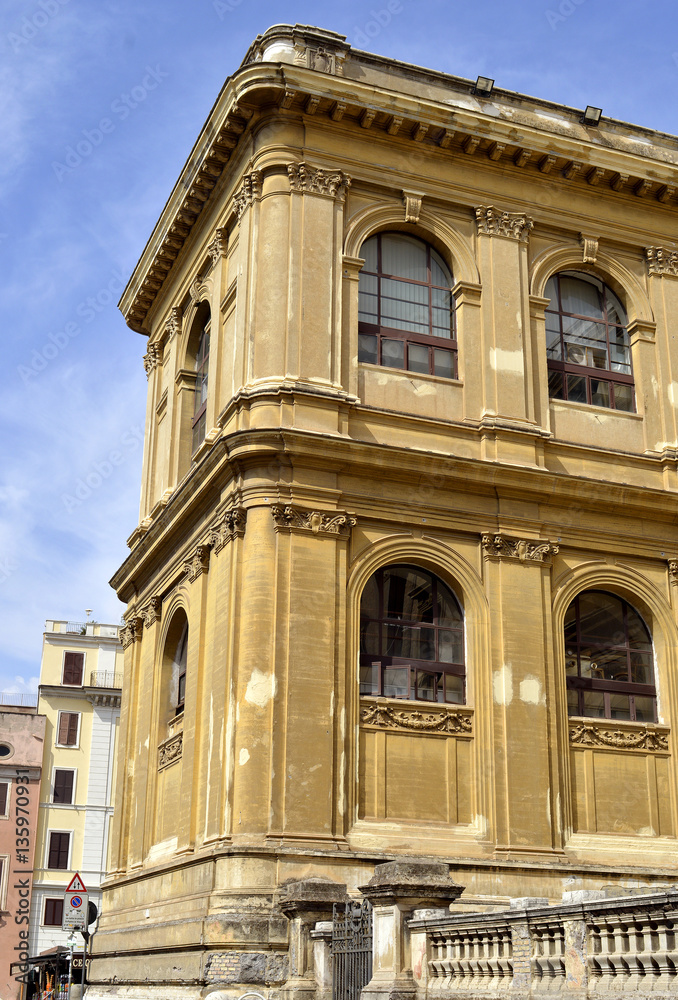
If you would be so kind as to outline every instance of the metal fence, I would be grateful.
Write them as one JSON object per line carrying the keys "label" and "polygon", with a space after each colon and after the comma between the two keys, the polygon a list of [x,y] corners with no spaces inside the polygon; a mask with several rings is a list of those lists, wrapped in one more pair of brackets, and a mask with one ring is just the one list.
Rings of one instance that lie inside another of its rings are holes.
{"label": "metal fence", "polygon": [[370,981],[372,974],[372,940],[373,928],[372,907],[366,899],[362,904],[356,900],[344,905],[335,904],[333,908],[333,922],[331,950],[333,975],[333,1000],[359,1000],[361,990]]}
{"label": "metal fence", "polygon": [[24,694],[5,692],[0,694],[0,705],[16,707],[37,707],[37,694]]}

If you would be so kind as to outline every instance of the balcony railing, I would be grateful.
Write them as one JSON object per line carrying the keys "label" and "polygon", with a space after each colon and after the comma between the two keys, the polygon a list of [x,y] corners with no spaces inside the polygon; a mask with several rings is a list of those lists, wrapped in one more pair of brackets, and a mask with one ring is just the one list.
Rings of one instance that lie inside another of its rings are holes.
{"label": "balcony railing", "polygon": [[26,707],[33,708],[37,706],[37,694],[5,693],[0,693],[0,705],[4,706],[21,707]]}
{"label": "balcony railing", "polygon": [[123,673],[110,671],[92,671],[90,674],[90,687],[112,689],[122,689]]}

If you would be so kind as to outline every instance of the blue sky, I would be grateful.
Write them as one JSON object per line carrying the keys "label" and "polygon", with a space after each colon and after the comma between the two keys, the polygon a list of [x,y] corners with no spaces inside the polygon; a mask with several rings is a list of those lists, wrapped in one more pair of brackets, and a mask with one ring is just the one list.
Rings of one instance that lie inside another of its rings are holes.
{"label": "blue sky", "polygon": [[500,86],[576,107],[601,106],[605,115],[673,133],[678,133],[678,13],[673,3],[620,0],[478,0],[474,4],[432,0],[399,0],[333,4],[248,0],[2,0],[0,22],[0,312],[5,350],[0,397],[0,592],[1,622],[0,691],[30,691],[36,687],[45,618],[84,619],[88,607],[98,621],[117,622],[123,609],[107,582],[127,553],[125,541],[137,524],[146,387],[142,361],[144,339],[126,327],[115,305],[225,78],[236,70],[253,38],[275,23],[314,24],[343,33],[357,47],[468,78],[487,74]]}

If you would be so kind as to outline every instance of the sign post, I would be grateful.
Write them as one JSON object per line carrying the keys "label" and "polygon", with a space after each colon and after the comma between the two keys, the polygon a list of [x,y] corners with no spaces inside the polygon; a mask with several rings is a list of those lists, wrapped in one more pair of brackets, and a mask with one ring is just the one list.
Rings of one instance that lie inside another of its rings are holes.
{"label": "sign post", "polygon": [[64,899],[62,923],[62,929],[66,931],[87,930],[88,922],[88,907],[89,897],[85,886],[80,877],[79,873],[75,873],[64,894]]}

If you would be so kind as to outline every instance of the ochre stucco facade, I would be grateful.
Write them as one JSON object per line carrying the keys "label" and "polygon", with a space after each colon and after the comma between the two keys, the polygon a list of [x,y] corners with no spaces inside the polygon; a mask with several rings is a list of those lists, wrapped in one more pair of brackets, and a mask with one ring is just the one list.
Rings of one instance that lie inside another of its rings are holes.
{"label": "ochre stucco facade", "polygon": [[[273,29],[258,39],[219,97],[120,303],[129,326],[148,337],[148,399],[141,521],[113,585],[128,604],[119,775],[110,875],[92,961],[93,994],[200,996],[217,987],[236,997],[253,984],[267,996],[303,974],[280,889],[288,880],[330,879],[358,897],[379,863],[413,856],[447,864],[465,891],[454,909],[505,904],[515,896],[560,900],[564,891],[609,886],[660,889],[677,881],[678,812],[673,722],[677,710],[678,288],[675,139],[603,118],[598,127],[581,123],[581,113],[500,90],[483,98],[465,81],[351,50],[339,35],[298,27]],[[465,688],[463,703],[359,695],[360,602],[373,575],[390,566],[414,567],[439,579],[456,597],[463,617]],[[451,274],[457,350],[455,378],[360,360],[359,282],[365,242],[377,234],[408,234],[436,253]],[[602,282],[626,313],[634,405],[619,408],[549,396],[547,282],[572,273]],[[612,594],[627,615],[637,614],[652,638],[653,718],[568,716],[571,664],[563,640],[565,617],[579,594]],[[202,415],[194,399],[209,332],[209,373]]]}

